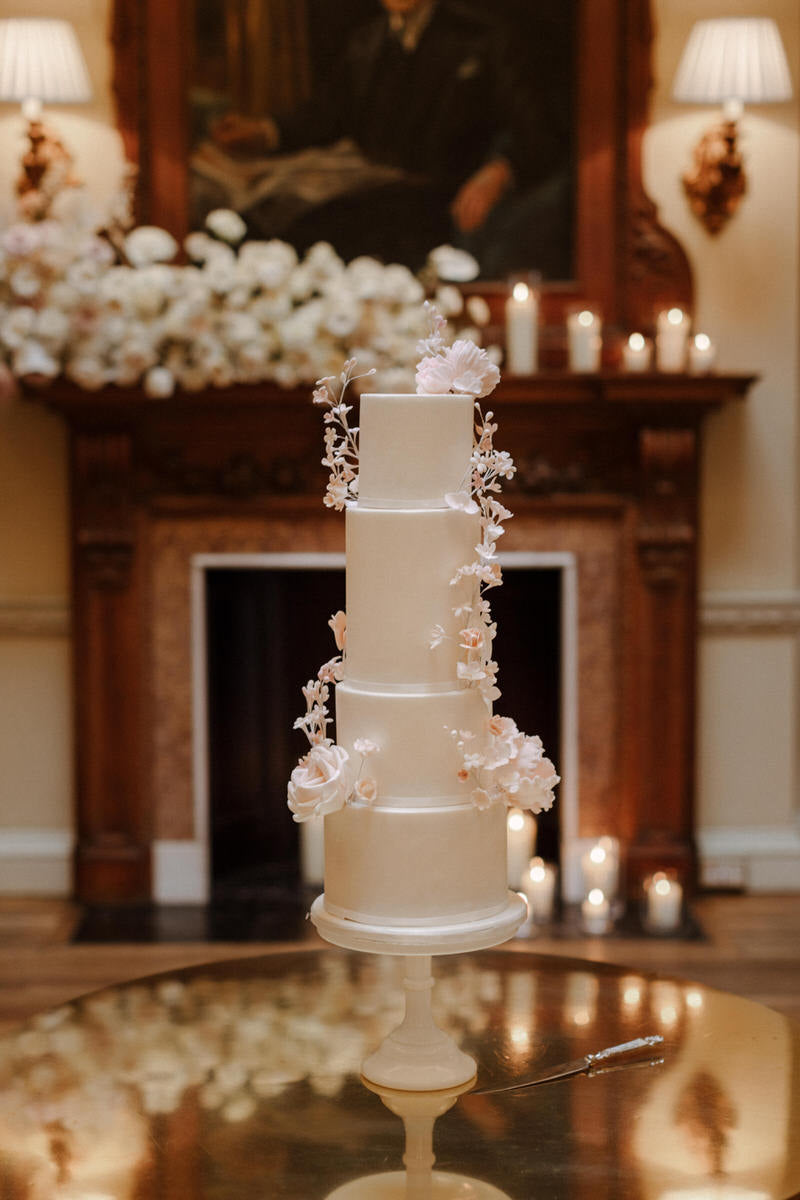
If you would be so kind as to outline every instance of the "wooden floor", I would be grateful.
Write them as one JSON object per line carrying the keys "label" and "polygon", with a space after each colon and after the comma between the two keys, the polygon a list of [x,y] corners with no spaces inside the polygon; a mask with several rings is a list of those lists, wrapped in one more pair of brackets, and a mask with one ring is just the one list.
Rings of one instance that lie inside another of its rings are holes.
{"label": "wooden floor", "polygon": [[[644,970],[692,979],[764,1003],[800,1022],[800,896],[706,896],[697,901],[694,911],[707,937],[703,942],[649,939],[597,938],[561,940],[540,937],[532,941],[513,941],[510,948],[519,953],[541,952],[622,964]],[[0,899],[0,1032],[31,1014],[106,985],[176,968],[220,959],[259,955],[286,949],[288,944],[228,943],[89,945],[68,943],[78,915],[74,907],[66,902]],[[318,938],[310,926],[306,944],[317,944]]]}

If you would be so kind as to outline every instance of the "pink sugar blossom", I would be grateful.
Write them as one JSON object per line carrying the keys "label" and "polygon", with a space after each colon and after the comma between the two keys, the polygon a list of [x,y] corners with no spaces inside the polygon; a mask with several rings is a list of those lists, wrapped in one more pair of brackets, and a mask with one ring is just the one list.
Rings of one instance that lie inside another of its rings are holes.
{"label": "pink sugar blossom", "polygon": [[423,358],[417,366],[416,383],[418,392],[425,394],[442,394],[450,392],[471,395],[477,398],[487,396],[499,382],[500,374],[496,365],[490,361],[484,349],[467,340],[458,340],[444,353]]}
{"label": "pink sugar blossom", "polygon": [[340,610],[330,617],[328,623],[333,632],[336,645],[340,651],[345,648],[346,640],[346,615],[344,611]]}

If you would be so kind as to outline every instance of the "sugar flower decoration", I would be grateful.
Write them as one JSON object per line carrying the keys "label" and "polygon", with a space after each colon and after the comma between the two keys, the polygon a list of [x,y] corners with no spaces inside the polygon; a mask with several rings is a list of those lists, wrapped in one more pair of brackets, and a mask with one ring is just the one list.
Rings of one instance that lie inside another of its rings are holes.
{"label": "sugar flower decoration", "polygon": [[416,373],[417,391],[427,394],[440,394],[450,392],[471,395],[478,398],[487,396],[496,387],[500,377],[499,369],[490,360],[485,350],[471,341],[460,339],[439,354],[423,358],[418,365]]}

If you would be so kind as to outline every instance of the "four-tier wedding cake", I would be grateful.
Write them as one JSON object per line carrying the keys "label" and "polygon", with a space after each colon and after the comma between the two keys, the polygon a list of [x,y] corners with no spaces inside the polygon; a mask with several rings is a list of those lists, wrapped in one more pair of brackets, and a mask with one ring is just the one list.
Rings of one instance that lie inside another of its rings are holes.
{"label": "four-tier wedding cake", "polygon": [[[526,915],[523,902],[506,888],[506,805],[538,810],[549,807],[557,777],[538,740],[520,733],[512,719],[492,714],[492,703],[499,695],[491,646],[495,632],[485,592],[502,581],[495,545],[510,514],[498,498],[501,478],[514,474],[510,456],[494,449],[492,413],[482,414],[475,400],[492,389],[499,375],[483,351],[468,341],[445,347],[441,319],[434,315],[431,336],[423,343],[417,394],[362,395],[358,430],[350,426],[344,392],[353,377],[354,363],[347,363],[340,379],[320,381],[314,399],[326,409],[326,464],[332,473],[325,504],[346,510],[346,613],[336,613],[330,622],[341,656],[326,663],[304,689],[308,712],[296,722],[312,744],[289,781],[289,803],[296,820],[325,815],[325,892],[312,907],[312,919],[326,939],[350,948],[401,953],[438,953],[491,946],[511,936]],[[328,735],[330,689],[335,688],[336,741]]]}

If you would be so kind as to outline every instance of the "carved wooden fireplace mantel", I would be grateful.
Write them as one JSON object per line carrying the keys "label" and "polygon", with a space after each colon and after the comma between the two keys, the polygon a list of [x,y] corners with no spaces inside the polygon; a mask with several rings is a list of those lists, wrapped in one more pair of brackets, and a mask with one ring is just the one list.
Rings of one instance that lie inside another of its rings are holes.
{"label": "carved wooden fireplace mantel", "polygon": [[[343,521],[322,507],[321,422],[306,393],[242,387],[159,401],[116,389],[93,393],[58,384],[35,395],[68,421],[71,447],[72,583],[75,677],[77,835],[75,890],[80,900],[102,902],[150,897],[153,841],[198,838],[193,827],[188,565],[192,554],[205,551],[342,550]],[[503,549],[574,552],[578,570],[578,745],[581,835],[616,832],[623,841],[631,888],[651,868],[669,863],[687,877],[692,874],[698,470],[701,431],[704,415],[748,391],[751,376],[572,375],[561,372],[503,381],[491,403],[500,420],[499,444],[512,452],[520,468],[509,497],[515,513]]]}

